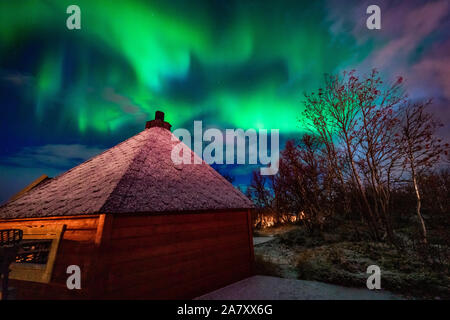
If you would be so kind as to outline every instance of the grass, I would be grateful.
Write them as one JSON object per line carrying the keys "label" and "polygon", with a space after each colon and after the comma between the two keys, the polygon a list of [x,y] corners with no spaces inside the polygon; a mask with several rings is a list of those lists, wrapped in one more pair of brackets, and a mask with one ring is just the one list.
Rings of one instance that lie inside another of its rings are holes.
{"label": "grass", "polygon": [[297,267],[299,279],[315,280],[347,286],[360,286],[365,283],[368,276],[366,270],[369,265],[378,265],[381,269],[381,288],[412,297],[419,297],[432,299],[436,297],[450,300],[450,278],[445,273],[433,270],[430,266],[419,261],[418,257],[408,252],[402,253],[384,243],[358,242],[341,242],[307,249],[298,256]]}
{"label": "grass", "polygon": [[281,268],[276,264],[270,261],[259,255],[255,255],[255,274],[260,275],[262,275],[280,277],[282,276],[281,272]]}
{"label": "grass", "polygon": [[[276,250],[292,250],[296,255],[295,269],[300,280],[312,280],[352,287],[364,287],[369,274],[365,272],[369,265],[378,265],[381,269],[381,288],[410,297],[432,299],[450,299],[450,282],[449,269],[450,261],[442,261],[438,264],[428,261],[407,245],[404,249],[398,249],[386,243],[371,241],[363,232],[356,237],[352,231],[353,226],[341,225],[312,236],[300,225],[283,233],[275,232],[276,240],[270,244],[264,244],[258,249],[266,254],[271,250],[273,254],[277,254]],[[275,275],[280,274],[279,268],[259,257],[257,263],[260,267],[260,274]],[[408,238],[406,232],[398,236]],[[357,226],[362,230],[363,226]]]}

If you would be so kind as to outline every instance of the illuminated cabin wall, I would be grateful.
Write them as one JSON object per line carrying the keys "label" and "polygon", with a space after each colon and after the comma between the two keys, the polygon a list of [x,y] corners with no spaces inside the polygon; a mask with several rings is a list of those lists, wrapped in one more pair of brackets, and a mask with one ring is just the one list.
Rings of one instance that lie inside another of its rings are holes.
{"label": "illuminated cabin wall", "polygon": [[[11,280],[11,285],[17,288],[17,299],[157,299],[188,299],[201,295],[252,275],[253,257],[253,247],[250,212],[246,210],[192,213],[121,215],[104,214],[96,216],[60,217],[41,219],[28,219],[0,220],[0,228],[19,228],[29,225],[65,224],[66,228],[60,242],[50,283]],[[80,266],[82,273],[81,290],[68,290],[66,286],[67,267],[72,264]]]}
{"label": "illuminated cabin wall", "polygon": [[111,238],[106,250],[110,258],[108,264],[109,268],[106,292],[108,297],[116,298],[125,297],[135,299],[143,298],[156,299],[189,299],[211,291],[249,276],[252,272],[253,246],[251,231],[250,216],[247,211],[234,211],[230,212],[217,212],[150,216],[114,217]]}

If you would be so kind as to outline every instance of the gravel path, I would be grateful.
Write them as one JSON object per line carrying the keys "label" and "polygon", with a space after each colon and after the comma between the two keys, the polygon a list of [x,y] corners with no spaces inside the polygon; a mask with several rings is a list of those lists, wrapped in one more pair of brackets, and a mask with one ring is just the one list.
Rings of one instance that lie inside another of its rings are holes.
{"label": "gravel path", "polygon": [[257,245],[274,240],[274,237],[270,236],[266,236],[262,237],[253,237],[253,244],[256,245]]}
{"label": "gravel path", "polygon": [[298,280],[264,276],[253,276],[202,296],[197,298],[199,300],[400,300],[402,298],[387,291],[373,291],[363,288],[350,288],[313,281]]}

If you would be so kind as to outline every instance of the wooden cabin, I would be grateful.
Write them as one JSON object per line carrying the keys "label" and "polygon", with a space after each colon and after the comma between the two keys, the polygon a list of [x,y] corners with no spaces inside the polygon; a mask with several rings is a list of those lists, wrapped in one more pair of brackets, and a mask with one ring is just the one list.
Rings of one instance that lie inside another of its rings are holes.
{"label": "wooden cabin", "polygon": [[[0,229],[17,228],[24,231],[22,248],[12,266],[10,285],[15,287],[17,299],[190,299],[247,277],[252,274],[253,248],[250,210],[253,204],[239,191],[207,164],[174,164],[171,158],[172,148],[180,142],[171,132],[169,123],[165,122],[162,113],[157,113],[156,119],[148,122],[145,130],[55,178],[43,182],[0,207]],[[81,273],[81,289],[69,289],[67,268],[72,265],[79,266]],[[190,149],[191,157],[198,157]]]}

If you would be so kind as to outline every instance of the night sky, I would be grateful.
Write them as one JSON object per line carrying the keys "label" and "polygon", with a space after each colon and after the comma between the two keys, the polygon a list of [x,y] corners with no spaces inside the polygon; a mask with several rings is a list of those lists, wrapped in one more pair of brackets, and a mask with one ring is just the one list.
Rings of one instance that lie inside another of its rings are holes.
{"label": "night sky", "polygon": [[[0,131],[0,203],[44,173],[54,176],[143,130],[146,120],[152,120],[155,110],[162,110],[173,127],[191,128],[194,120],[202,120],[205,127],[230,128],[280,129],[281,141],[299,136],[303,130],[298,123],[301,114],[303,93],[315,90],[321,85],[324,73],[334,73],[352,69],[364,74],[377,67],[386,80],[404,76],[411,100],[434,98],[433,111],[445,125],[441,133],[448,138],[450,115],[450,1],[279,1],[267,0],[143,1],[17,0],[11,1],[1,0],[0,5],[0,90],[1,104]],[[382,14],[382,30],[366,29],[366,8],[372,4],[379,4]],[[67,30],[66,25],[66,7],[75,3],[81,7],[81,30]],[[251,166],[234,166],[221,169],[236,176],[235,185],[243,187],[250,181]]]}

